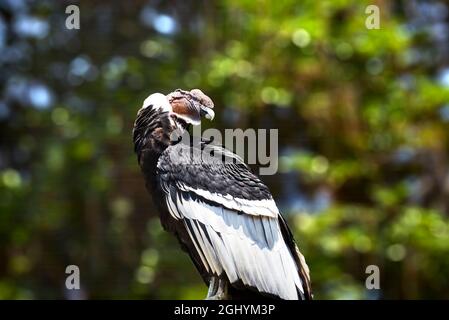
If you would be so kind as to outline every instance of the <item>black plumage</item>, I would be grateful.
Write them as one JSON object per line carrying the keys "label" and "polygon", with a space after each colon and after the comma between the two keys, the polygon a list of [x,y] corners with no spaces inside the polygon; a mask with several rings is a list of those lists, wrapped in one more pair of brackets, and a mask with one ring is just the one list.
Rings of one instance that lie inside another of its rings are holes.
{"label": "black plumage", "polygon": [[227,150],[210,142],[199,139],[185,139],[189,124],[198,124],[201,116],[213,119],[213,102],[199,90],[190,91],[177,90],[169,95],[153,94],[147,98],[138,113],[133,132],[134,143],[139,163],[145,178],[147,188],[158,206],[162,225],[166,230],[175,234],[184,250],[188,253],[209,288],[208,298],[214,299],[265,298],[296,299],[311,299],[311,292],[308,268],[285,221],[279,212],[267,187],[247,166],[238,156]]}

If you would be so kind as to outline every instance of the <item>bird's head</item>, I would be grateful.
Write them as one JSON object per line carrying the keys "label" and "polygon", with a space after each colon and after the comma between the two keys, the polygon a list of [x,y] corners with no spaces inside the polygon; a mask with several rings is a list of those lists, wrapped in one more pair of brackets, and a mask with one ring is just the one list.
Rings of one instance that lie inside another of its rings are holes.
{"label": "bird's head", "polygon": [[212,121],[214,117],[213,104],[212,100],[199,89],[195,89],[188,91],[178,89],[166,95],[159,93],[154,93],[147,97],[137,115],[133,130],[133,138],[136,152],[139,154],[142,150],[147,149],[153,150],[160,152],[169,145],[180,140],[185,134],[190,125],[200,125],[202,116]]}
{"label": "bird's head", "polygon": [[190,91],[186,91],[178,89],[173,92],[167,95],[168,100],[172,108],[174,115],[190,124],[197,125],[199,124],[202,116],[203,116],[212,121],[215,115],[213,110],[214,106],[212,100],[199,89],[194,89]]}
{"label": "bird's head", "polygon": [[163,112],[168,112],[168,116],[172,118],[177,124],[181,124],[184,128],[188,125],[199,125],[201,121],[201,117],[205,117],[206,119],[213,120],[215,114],[213,110],[214,106],[212,100],[199,89],[194,89],[189,91],[178,89],[166,95],[159,93],[153,94],[146,98],[144,102],[141,110],[146,108],[159,109]]}

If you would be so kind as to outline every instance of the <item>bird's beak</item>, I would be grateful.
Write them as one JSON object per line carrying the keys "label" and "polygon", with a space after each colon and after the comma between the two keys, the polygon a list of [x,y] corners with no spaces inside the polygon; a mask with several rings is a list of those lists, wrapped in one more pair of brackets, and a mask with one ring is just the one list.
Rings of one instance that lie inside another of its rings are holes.
{"label": "bird's beak", "polygon": [[207,119],[211,121],[214,119],[215,115],[214,111],[210,108],[203,106],[201,106],[200,109],[201,110],[200,112],[201,116],[203,116]]}

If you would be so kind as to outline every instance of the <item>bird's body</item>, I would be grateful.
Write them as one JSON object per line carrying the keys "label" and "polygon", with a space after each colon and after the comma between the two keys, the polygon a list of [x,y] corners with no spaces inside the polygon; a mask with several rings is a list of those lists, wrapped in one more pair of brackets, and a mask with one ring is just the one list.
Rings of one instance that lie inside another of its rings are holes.
{"label": "bird's body", "polygon": [[199,90],[185,91],[178,90],[168,95],[155,94],[146,99],[137,117],[133,131],[135,148],[147,187],[159,209],[161,221],[163,228],[175,234],[184,250],[188,253],[209,288],[208,298],[252,298],[311,299],[311,292],[308,268],[295,243],[289,228],[279,212],[267,187],[255,176],[238,156],[227,150],[210,142],[199,139],[182,139],[189,124],[198,124],[201,114],[213,119],[212,101]]}

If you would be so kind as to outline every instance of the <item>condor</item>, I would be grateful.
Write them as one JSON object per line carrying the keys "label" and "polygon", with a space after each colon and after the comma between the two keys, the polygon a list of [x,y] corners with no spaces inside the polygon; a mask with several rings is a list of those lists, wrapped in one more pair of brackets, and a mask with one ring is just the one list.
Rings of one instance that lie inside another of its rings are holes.
{"label": "condor", "polygon": [[167,95],[155,93],[146,98],[142,107],[138,112],[133,131],[133,139],[138,161],[145,179],[146,186],[158,208],[163,228],[176,236],[183,250],[187,252],[208,287],[207,299],[251,299],[266,298],[296,300],[312,298],[308,267],[294,240],[289,228],[279,211],[268,189],[260,179],[254,175],[240,157],[222,147],[201,139],[176,139],[189,131],[190,125],[199,125],[202,117],[212,120],[214,116],[213,101],[199,89],[188,91],[179,89]]}

